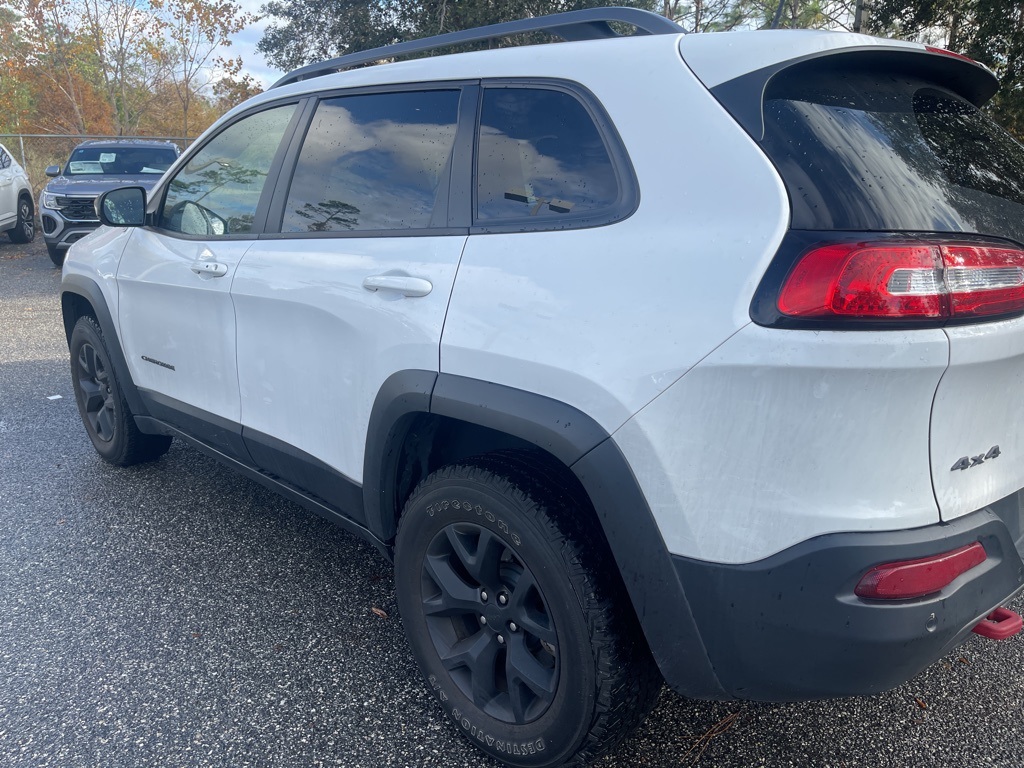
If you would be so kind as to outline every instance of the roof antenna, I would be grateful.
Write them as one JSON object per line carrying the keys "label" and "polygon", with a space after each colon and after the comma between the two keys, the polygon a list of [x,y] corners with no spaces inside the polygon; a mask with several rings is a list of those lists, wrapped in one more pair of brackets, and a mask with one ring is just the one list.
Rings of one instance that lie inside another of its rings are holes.
{"label": "roof antenna", "polygon": [[781,20],[782,11],[785,4],[786,0],[780,0],[775,13],[773,21],[769,29],[777,29],[779,24]]}

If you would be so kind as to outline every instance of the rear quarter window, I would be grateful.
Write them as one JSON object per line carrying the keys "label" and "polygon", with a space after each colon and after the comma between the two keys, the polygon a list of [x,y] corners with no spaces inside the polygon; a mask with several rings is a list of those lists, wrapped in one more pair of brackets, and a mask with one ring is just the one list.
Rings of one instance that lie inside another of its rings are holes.
{"label": "rear quarter window", "polygon": [[635,177],[612,126],[592,98],[566,88],[514,83],[488,85],[483,91],[477,138],[473,222],[479,231],[520,231],[595,226],[625,218],[634,210],[637,200]]}

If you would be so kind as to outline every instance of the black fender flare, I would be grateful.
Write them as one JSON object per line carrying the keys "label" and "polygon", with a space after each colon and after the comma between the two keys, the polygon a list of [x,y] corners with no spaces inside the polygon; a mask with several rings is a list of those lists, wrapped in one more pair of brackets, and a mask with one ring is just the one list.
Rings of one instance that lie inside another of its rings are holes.
{"label": "black fender flare", "polygon": [[130,374],[113,318],[101,289],[93,279],[77,274],[65,274],[62,279],[60,293],[62,317],[69,346],[72,332],[77,318],[72,314],[74,303],[72,296],[77,296],[89,303],[93,314],[103,334],[120,387],[134,416],[150,416]]}
{"label": "black fender flare", "polygon": [[653,655],[669,685],[680,694],[696,698],[730,699],[715,674],[677,570],[635,475],[613,438],[594,420],[571,405],[536,394],[490,382],[429,371],[402,371],[389,377],[379,391],[372,410],[367,433],[363,488],[368,527],[384,540],[391,535],[395,493],[384,478],[392,477],[408,427],[418,414],[436,414],[488,428],[529,442],[555,457],[575,474],[591,500]]}

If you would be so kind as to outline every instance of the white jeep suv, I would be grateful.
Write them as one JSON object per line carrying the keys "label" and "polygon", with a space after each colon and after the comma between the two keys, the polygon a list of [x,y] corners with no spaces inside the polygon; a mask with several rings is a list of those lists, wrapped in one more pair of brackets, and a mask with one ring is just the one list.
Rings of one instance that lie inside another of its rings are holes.
{"label": "white jeep suv", "polygon": [[[395,563],[397,598],[413,653],[441,707],[480,750],[515,766],[582,765],[620,740],[651,706],[663,680],[684,697],[795,700],[879,692],[905,682],[975,632],[1000,639],[1021,629],[1021,617],[1004,607],[1024,586],[1024,409],[1016,400],[1024,378],[1024,149],[978,110],[998,88],[988,69],[944,50],[844,33],[798,31],[689,35],[659,16],[629,9],[597,9],[517,22],[356,54],[301,69],[224,116],[183,155],[149,194],[136,187],[108,192],[97,204],[107,226],[74,245],[63,272],[62,302],[78,404],[95,449],[115,465],[155,458],[177,437],[372,541]],[[353,66],[439,47],[543,30],[572,42],[501,48],[358,68]]]}

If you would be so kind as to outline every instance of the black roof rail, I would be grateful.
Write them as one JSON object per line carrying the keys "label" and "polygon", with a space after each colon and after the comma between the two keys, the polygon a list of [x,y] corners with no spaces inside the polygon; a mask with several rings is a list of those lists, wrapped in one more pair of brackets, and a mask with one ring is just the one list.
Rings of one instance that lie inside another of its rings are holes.
{"label": "black roof rail", "polygon": [[566,41],[576,41],[619,37],[608,22],[617,22],[634,26],[638,35],[657,34],[681,34],[684,30],[670,19],[646,10],[623,7],[602,7],[567,12],[486,26],[385,46],[345,55],[295,69],[269,87],[275,88],[387,58],[426,52],[456,45],[492,40],[530,32],[547,32]]}

